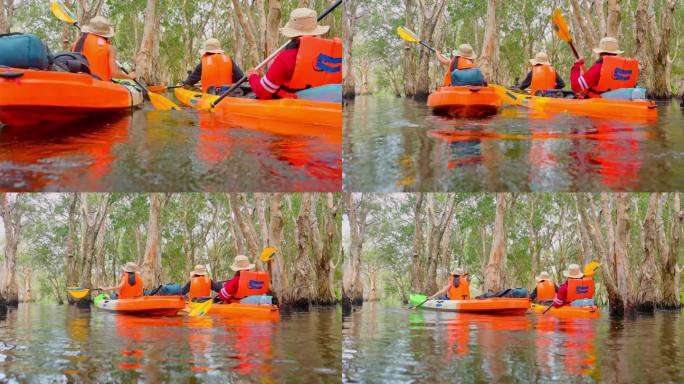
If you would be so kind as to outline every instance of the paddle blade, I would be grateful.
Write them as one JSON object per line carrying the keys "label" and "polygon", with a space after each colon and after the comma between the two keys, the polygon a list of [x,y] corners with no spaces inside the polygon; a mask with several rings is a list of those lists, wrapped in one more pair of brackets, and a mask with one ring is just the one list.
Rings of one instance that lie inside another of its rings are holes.
{"label": "paddle blade", "polygon": [[77,24],[77,17],[64,5],[62,1],[56,0],[51,3],[51,10],[54,15],[60,20],[70,24]]}
{"label": "paddle blade", "polygon": [[260,257],[260,260],[264,262],[268,262],[274,258],[277,252],[277,249],[273,247],[268,247],[263,250]]}
{"label": "paddle blade", "polygon": [[584,271],[585,276],[590,277],[594,276],[596,270],[600,265],[600,263],[593,261],[595,262],[591,262],[586,265]]}
{"label": "paddle blade", "polygon": [[572,42],[572,37],[569,30],[567,23],[560,9],[556,9],[553,14],[552,21],[553,28],[557,36],[562,40],[568,42]]}
{"label": "paddle blade", "polygon": [[189,312],[189,316],[194,317],[202,317],[206,315],[209,311],[211,308],[213,304],[213,300],[207,300],[207,301],[200,303],[191,303],[191,311]]}
{"label": "paddle blade", "polygon": [[155,109],[163,111],[174,110],[178,111],[182,109],[179,106],[167,98],[161,95],[151,92],[148,93],[151,103]]}
{"label": "paddle blade", "polygon": [[89,291],[89,289],[77,287],[68,287],[67,290],[68,294],[74,298],[75,299],[80,299],[88,295]]}
{"label": "paddle blade", "polygon": [[157,93],[161,93],[166,91],[167,87],[162,85],[158,85],[160,86],[148,86],[148,90],[151,92]]}
{"label": "paddle blade", "polygon": [[397,31],[398,35],[403,39],[407,41],[416,43],[420,41],[419,37],[412,31],[402,26],[398,26]]}

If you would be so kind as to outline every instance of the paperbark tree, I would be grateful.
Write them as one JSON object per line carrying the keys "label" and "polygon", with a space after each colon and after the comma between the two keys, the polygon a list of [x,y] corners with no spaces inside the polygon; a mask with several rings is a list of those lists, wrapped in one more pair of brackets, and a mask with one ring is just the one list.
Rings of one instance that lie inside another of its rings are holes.
{"label": "paperbark tree", "polygon": [[163,82],[160,76],[159,49],[159,16],[157,10],[157,0],[147,0],[144,19],[144,27],[142,39],[138,50],[135,56],[135,60],[136,74],[150,84],[157,84]]}
{"label": "paperbark tree", "polygon": [[[79,278],[75,246],[76,238],[76,223],[78,211],[78,205],[79,197],[77,193],[73,193],[69,195],[68,202],[68,216],[67,220],[68,230],[66,242],[65,269],[66,282],[67,286],[77,286]],[[75,300],[69,295],[67,296],[69,304],[75,303]]]}
{"label": "paperbark tree", "polygon": [[[320,221],[320,226],[315,224],[311,226],[312,233],[311,237],[317,274],[317,283],[314,298],[315,303],[321,305],[333,305],[336,301],[334,290],[334,276],[335,264],[333,258],[335,251],[334,246],[339,239],[340,229],[337,224],[337,220],[339,207],[335,205],[333,194],[328,193],[324,194],[319,194],[318,198],[323,208]],[[312,207],[315,213],[316,200],[312,200]]]}
{"label": "paperbark tree", "polygon": [[354,64],[352,53],[357,16],[357,12],[359,5],[359,0],[345,0],[342,5],[343,9],[342,36],[344,53],[343,56],[343,91],[342,89],[344,99],[354,99],[356,94],[356,88],[353,68]]}
{"label": "paperbark tree", "polygon": [[9,33],[11,28],[14,10],[14,0],[0,0],[0,34]]}
{"label": "paperbark tree", "polygon": [[575,30],[576,39],[580,38],[586,50],[597,46],[598,39],[595,33],[595,29],[591,27],[592,21],[588,10],[579,4],[579,0],[570,0],[574,22],[575,24],[579,26],[580,31]]}
{"label": "paperbark tree", "polygon": [[100,15],[105,2],[105,0],[78,0],[77,14],[79,25],[87,25],[94,16]]}
{"label": "paperbark tree", "polygon": [[493,239],[488,261],[484,269],[484,284],[483,288],[484,292],[495,292],[504,289],[504,280],[506,260],[506,238],[505,217],[507,209],[507,195],[499,192],[496,196],[496,212],[493,233]]}
{"label": "paperbark tree", "polygon": [[147,230],[147,238],[143,260],[141,267],[141,273],[144,286],[148,288],[155,288],[161,283],[161,248],[159,228],[159,216],[161,211],[163,195],[159,193],[152,193],[150,196],[150,202],[148,223]]}
{"label": "paperbark tree", "polygon": [[283,303],[289,288],[289,279],[285,272],[284,261],[282,251],[284,234],[283,233],[284,224],[282,210],[282,196],[279,192],[269,195],[269,212],[270,216],[269,225],[269,245],[275,247],[278,251],[275,257],[268,265],[271,278],[272,289],[279,303]]}
{"label": "paperbark tree", "polygon": [[499,27],[497,23],[496,9],[497,5],[497,0],[488,0],[484,42],[481,55],[478,60],[478,65],[482,71],[486,80],[490,82],[498,82],[498,71],[497,71],[499,43]]}
{"label": "paperbark tree", "polygon": [[677,5],[677,0],[666,0],[663,5],[659,24],[654,0],[639,0],[635,14],[636,23],[635,43],[637,55],[644,69],[641,79],[646,85],[650,97],[657,99],[666,99],[672,97],[670,82],[669,69],[672,63],[669,56],[672,31],[674,24],[674,12]]}
{"label": "paperbark tree", "polygon": [[659,193],[654,193],[649,196],[648,206],[645,218],[641,228],[644,257],[641,263],[641,267],[638,272],[638,281],[640,287],[637,292],[636,301],[641,312],[653,312],[658,294],[656,281],[658,280],[658,268],[656,264],[657,254],[664,251],[660,247],[659,240],[662,222],[662,205]]}
{"label": "paperbark tree", "polygon": [[[243,7],[239,0],[231,0],[232,2],[235,15],[243,33],[242,37],[244,37],[247,43],[249,57],[252,61],[253,65],[256,65],[259,61],[259,49],[256,34],[254,30],[254,26],[250,24],[243,10]],[[247,8],[246,13],[250,12]]]}
{"label": "paperbark tree", "polygon": [[[418,11],[420,19],[420,31],[419,33],[421,41],[431,44],[434,36],[436,26],[443,14],[447,1],[445,0],[418,0]],[[419,100],[426,100],[430,92],[430,82],[429,75],[430,61],[433,54],[425,49],[420,48],[418,59],[414,99]]]}
{"label": "paperbark tree", "polygon": [[681,207],[681,200],[680,193],[674,193],[672,201],[672,215],[670,219],[670,229],[669,227],[670,238],[668,243],[665,224],[663,221],[662,212],[667,196],[662,193],[660,199],[660,213],[657,224],[660,229],[658,239],[659,247],[661,250],[659,262],[660,268],[660,290],[659,299],[656,306],[662,309],[679,309],[683,306],[679,299],[679,269],[677,264],[680,247],[681,231],[682,231],[681,224],[684,217]]}
{"label": "paperbark tree", "polygon": [[435,194],[428,194],[427,199],[427,213],[426,217],[428,226],[427,231],[427,258],[426,273],[427,277],[423,292],[428,292],[433,293],[437,291],[437,267],[443,250],[442,246],[442,242],[450,224],[456,204],[456,197],[451,197],[444,208],[439,214],[437,211],[437,203]]}
{"label": "paperbark tree", "polygon": [[32,285],[31,283],[32,279],[33,271],[30,267],[26,266],[22,270],[24,291],[23,302],[28,303],[33,301],[32,289]]}
{"label": "paperbark tree", "polygon": [[608,13],[606,23],[606,32],[607,36],[618,37],[620,33],[621,12],[621,8],[620,6],[621,0],[608,0]]}
{"label": "paperbark tree", "polygon": [[[97,239],[99,235],[100,231],[104,231],[104,222],[106,218],[110,202],[109,195],[101,194],[96,195],[97,201],[97,210],[94,212],[90,212],[90,207],[87,193],[80,194],[81,222],[81,242],[80,247],[81,271],[80,286],[84,288],[92,288],[92,275],[93,263],[96,257],[98,243]],[[90,300],[88,296],[84,300]]]}
{"label": "paperbark tree", "polygon": [[362,194],[358,195],[358,202],[353,193],[348,193],[344,195],[345,213],[347,215],[350,231],[350,244],[348,256],[345,260],[343,271],[342,302],[343,306],[348,310],[354,305],[361,305],[363,301],[363,286],[361,276],[361,257],[366,229],[367,224],[368,206],[367,197]]}
{"label": "paperbark tree", "polygon": [[[404,50],[402,63],[404,75],[404,93],[407,98],[415,96],[415,85],[414,80],[416,77],[416,70],[415,55],[413,49],[413,43],[404,40]],[[404,13],[406,21],[406,27],[410,30],[414,31],[415,0],[405,0],[405,11]]]}
{"label": "paperbark tree", "polygon": [[16,279],[16,264],[17,250],[21,237],[21,232],[23,224],[22,219],[24,212],[22,205],[22,194],[17,194],[13,203],[11,202],[8,193],[0,193],[0,213],[2,217],[4,228],[4,241],[5,245],[4,254],[4,259],[0,276],[0,307],[7,306],[17,306],[19,301],[17,284]]}
{"label": "paperbark tree", "polygon": [[279,44],[278,44],[280,35],[279,32],[282,16],[282,2],[279,0],[268,0],[268,14],[266,28],[261,30],[265,32],[265,51],[268,55],[273,52],[278,48]]}
{"label": "paperbark tree", "polygon": [[423,275],[421,265],[422,226],[422,208],[424,199],[424,195],[421,193],[415,193],[416,202],[414,206],[414,233],[412,247],[411,278],[411,292],[421,292],[423,286],[422,281],[422,277]]}

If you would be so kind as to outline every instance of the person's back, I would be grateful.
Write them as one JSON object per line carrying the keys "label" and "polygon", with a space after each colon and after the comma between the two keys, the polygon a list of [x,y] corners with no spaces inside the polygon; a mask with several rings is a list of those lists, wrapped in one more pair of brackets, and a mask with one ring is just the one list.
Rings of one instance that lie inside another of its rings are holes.
{"label": "person's back", "polygon": [[550,280],[547,272],[542,272],[536,279],[537,283],[535,288],[530,296],[530,299],[535,302],[541,304],[547,304],[552,301],[553,301],[556,296],[558,290],[556,285]]}
{"label": "person's back", "polygon": [[110,68],[110,59],[109,54],[111,46],[107,38],[91,33],[83,33],[79,38],[72,48],[72,52],[81,53],[87,58],[91,74],[97,76],[100,80],[109,81],[112,79]]}
{"label": "person's back", "polygon": [[124,272],[122,276],[122,285],[118,293],[118,299],[126,299],[135,298],[143,296],[144,292],[143,282],[141,277],[139,273],[135,272]]}
{"label": "person's back", "polygon": [[469,287],[469,283],[465,275],[452,275],[452,282],[447,293],[448,293],[449,300],[467,300],[471,299]]}
{"label": "person's back", "polygon": [[639,69],[638,71],[639,64],[638,60],[619,56],[624,52],[619,49],[617,39],[610,37],[606,37],[601,40],[598,48],[594,48],[594,52],[599,55],[599,60],[583,74],[581,72],[581,67],[584,63],[584,59],[580,59],[576,62],[571,71],[571,86],[574,91],[579,94],[594,98],[600,98],[602,93],[623,89],[636,87],[638,79]]}

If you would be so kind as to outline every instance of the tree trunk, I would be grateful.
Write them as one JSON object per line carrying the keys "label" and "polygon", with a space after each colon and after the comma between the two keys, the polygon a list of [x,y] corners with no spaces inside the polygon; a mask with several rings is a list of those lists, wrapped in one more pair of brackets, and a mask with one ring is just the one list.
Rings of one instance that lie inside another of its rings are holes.
{"label": "tree trunk", "polygon": [[618,37],[620,34],[621,10],[620,6],[621,0],[608,0],[608,12],[606,24],[606,32],[607,36],[612,37]]}
{"label": "tree trunk", "polygon": [[159,50],[159,16],[157,12],[157,0],[147,0],[146,10],[145,11],[143,36],[140,47],[135,56],[136,74],[150,84],[157,84],[163,82],[160,75]]}
{"label": "tree trunk", "polygon": [[14,6],[14,0],[0,0],[0,34],[10,33],[12,23]]}
{"label": "tree trunk", "polygon": [[78,20],[79,24],[83,26],[89,24],[90,19],[96,16],[101,14],[102,8],[106,0],[78,0],[78,5],[77,9],[78,13]]}
{"label": "tree trunk", "polygon": [[282,195],[278,193],[269,194],[269,213],[270,217],[269,226],[269,235],[270,245],[279,250],[273,260],[268,264],[271,280],[272,290],[278,301],[282,305],[289,289],[289,283],[287,274],[285,272],[282,249],[283,245],[283,230],[284,224],[282,210]]}
{"label": "tree trunk", "polygon": [[[106,220],[107,212],[110,202],[109,195],[103,194],[96,195],[98,199],[98,210],[93,214],[90,212],[87,193],[80,194],[81,202],[81,261],[82,259],[80,286],[89,289],[93,288],[92,281],[92,272],[93,262],[96,257],[97,239],[101,230],[105,230],[103,221]],[[89,301],[89,296],[87,296],[81,301]]]}
{"label": "tree trunk", "polygon": [[495,292],[504,289],[504,273],[506,261],[506,239],[505,216],[507,209],[507,195],[499,192],[496,196],[496,213],[493,232],[493,237],[492,244],[487,265],[484,270],[484,284],[483,288],[484,292]]}
{"label": "tree trunk", "polygon": [[[321,305],[331,305],[336,302],[334,290],[334,268],[333,255],[335,250],[334,246],[339,237],[340,229],[337,224],[337,213],[338,209],[335,205],[334,200],[334,195],[330,193],[317,195],[323,209],[319,220],[321,221],[320,230],[317,224],[311,225],[314,254],[316,262],[316,278],[317,284],[314,297],[314,303]],[[316,198],[312,202],[312,209],[316,208]]]}
{"label": "tree trunk", "polygon": [[421,262],[422,230],[422,222],[421,218],[422,212],[422,207],[424,199],[424,195],[421,193],[415,193],[416,201],[414,208],[414,232],[412,248],[411,277],[411,292],[416,293],[421,292],[423,284],[422,281],[423,273]]}
{"label": "tree trunk", "polygon": [[[80,196],[76,193],[69,194],[68,203],[69,207],[68,214],[68,230],[66,242],[65,269],[66,283],[67,287],[78,285],[79,275],[77,265],[78,264],[75,252],[76,230],[76,222],[78,198]],[[69,294],[67,297],[69,304],[73,304],[76,302]]]}
{"label": "tree trunk", "polygon": [[497,0],[488,0],[487,5],[487,9],[486,24],[484,42],[481,55],[478,61],[478,65],[482,71],[485,78],[488,82],[498,82],[498,77],[497,64],[498,66],[499,28],[497,21],[496,14]]}
{"label": "tree trunk", "polygon": [[293,270],[291,270],[293,294],[293,305],[303,307],[307,307],[311,297],[311,288],[310,290],[311,277],[308,272],[308,261],[311,260],[311,248],[312,240],[310,236],[310,229],[313,224],[312,211],[311,205],[312,197],[312,193],[302,193],[301,199],[300,209],[296,219],[296,240],[297,250],[293,265]]}
{"label": "tree trunk", "polygon": [[456,203],[455,197],[451,197],[447,205],[438,217],[436,210],[436,205],[435,194],[429,194],[427,198],[428,211],[427,216],[428,225],[427,256],[427,262],[426,271],[427,278],[423,292],[435,293],[438,290],[436,281],[437,275],[437,266],[441,257],[442,241],[444,236],[447,231],[450,222],[452,218]]}
{"label": "tree trunk", "polygon": [[643,245],[644,258],[641,263],[641,267],[638,272],[638,280],[640,287],[637,292],[636,301],[639,311],[653,313],[658,291],[657,293],[658,268],[656,265],[657,254],[664,251],[659,248],[658,237],[658,233],[662,228],[658,226],[662,223],[662,207],[659,194],[653,192],[649,197],[647,212],[641,230],[643,237],[642,245]]}
{"label": "tree trunk", "polygon": [[[431,45],[434,35],[436,26],[441,18],[446,7],[446,0],[435,0],[431,7],[424,1],[419,1],[418,11],[421,18],[421,26],[419,34],[421,40]],[[414,99],[419,100],[426,100],[430,92],[430,81],[429,76],[430,60],[432,57],[432,53],[424,49],[420,49],[417,74],[415,89]]]}
{"label": "tree trunk", "polygon": [[244,196],[240,194],[230,193],[229,195],[229,201],[236,226],[237,231],[239,231],[239,234],[247,248],[248,254],[253,256],[259,254],[259,246],[256,238],[256,234],[254,228],[251,224],[248,219],[243,216],[242,210],[242,206],[245,205]]}
{"label": "tree trunk", "polygon": [[343,10],[343,19],[342,36],[344,52],[343,63],[343,98],[350,100],[355,98],[356,90],[353,66],[354,68],[352,52],[357,15],[357,11],[359,4],[359,0],[347,0],[342,4]]}
{"label": "tree trunk", "polygon": [[363,301],[363,286],[361,278],[361,256],[366,228],[366,219],[368,212],[368,205],[365,196],[361,194],[357,204],[352,193],[344,193],[345,212],[347,216],[350,230],[350,244],[349,255],[344,264],[342,294],[343,307],[349,310],[352,305],[361,305]]}
{"label": "tree trunk", "polygon": [[265,30],[265,52],[269,54],[275,51],[279,45],[279,31],[282,15],[282,7],[281,0],[268,0],[268,9],[267,26]]}
{"label": "tree trunk", "polygon": [[231,0],[232,2],[236,17],[238,21],[243,32],[243,36],[240,36],[245,38],[247,43],[249,56],[254,66],[259,62],[259,49],[256,35],[253,27],[249,24],[248,20],[245,16],[243,11],[242,6],[239,0]]}
{"label": "tree trunk", "polygon": [[17,249],[21,238],[22,220],[23,211],[21,205],[21,194],[17,194],[13,206],[10,202],[8,193],[0,193],[0,213],[2,216],[4,228],[4,241],[5,245],[3,266],[0,275],[0,307],[5,305],[10,306],[17,306],[19,301],[16,279],[16,265]]}
{"label": "tree trunk", "polygon": [[[672,201],[672,213],[670,227],[670,240],[668,245],[665,226],[662,222],[662,213],[659,219],[659,242],[662,249],[660,263],[660,299],[657,305],[658,308],[671,310],[676,309],[680,309],[682,305],[679,299],[679,282],[677,270],[677,262],[679,253],[681,233],[681,223],[684,216],[681,208],[680,193],[674,193]],[[661,198],[660,206],[661,210],[666,198],[664,193]]]}
{"label": "tree trunk", "polygon": [[[402,65],[403,65],[404,79],[404,93],[407,98],[415,96],[415,85],[414,80],[416,77],[416,71],[415,54],[413,50],[413,46],[414,44],[404,40],[404,49]],[[405,12],[404,12],[406,23],[406,27],[410,30],[414,31],[415,0],[405,0]]]}
{"label": "tree trunk", "polygon": [[29,267],[24,267],[22,271],[23,273],[24,291],[23,302],[28,303],[33,301],[32,289],[32,285],[31,283],[33,270]]}
{"label": "tree trunk", "polygon": [[159,233],[159,218],[162,202],[162,195],[158,193],[152,193],[150,196],[150,201],[149,216],[147,230],[147,239],[143,261],[141,267],[141,271],[144,287],[150,289],[155,288],[160,284],[161,278],[161,247]]}
{"label": "tree trunk", "polygon": [[[578,0],[570,0],[573,12],[574,19],[576,23],[581,29],[581,36],[587,48],[591,49],[597,46],[597,38],[595,34],[595,30],[591,26],[592,22],[590,16],[586,10],[579,4]],[[583,54],[580,50],[580,56]]]}

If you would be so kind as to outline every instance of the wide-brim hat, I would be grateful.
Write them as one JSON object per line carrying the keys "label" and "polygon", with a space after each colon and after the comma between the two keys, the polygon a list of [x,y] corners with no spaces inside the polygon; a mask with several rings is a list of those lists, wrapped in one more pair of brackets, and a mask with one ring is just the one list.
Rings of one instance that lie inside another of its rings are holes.
{"label": "wide-brim hat", "polygon": [[467,273],[461,268],[455,268],[457,269],[453,270],[451,274],[454,275],[459,276],[464,275]]}
{"label": "wide-brim hat", "polygon": [[230,268],[234,271],[249,270],[253,269],[255,268],[255,264],[251,263],[248,257],[243,255],[240,255],[236,256],[233,263]]}
{"label": "wide-brim hat", "polygon": [[317,17],[317,13],[315,10],[307,8],[297,8],[291,12],[289,21],[287,22],[285,26],[280,29],[281,34],[289,38],[292,38],[300,36],[316,36],[324,34],[328,32],[330,28],[329,26],[324,26],[318,25]]}
{"label": "wide-brim hat", "polygon": [[204,265],[196,265],[191,273],[191,276],[205,276],[208,274],[207,269]]}
{"label": "wide-brim hat", "polygon": [[620,50],[618,40],[612,37],[605,37],[600,40],[599,47],[593,49],[593,52],[597,54],[606,53],[617,55],[621,54],[625,51]]}
{"label": "wide-brim hat", "polygon": [[568,278],[580,278],[584,277],[584,275],[580,268],[580,266],[576,264],[570,264],[567,269],[567,270],[563,271],[563,275]]}
{"label": "wide-brim hat", "polygon": [[542,272],[538,275],[540,276],[535,277],[535,280],[538,282],[545,280],[549,280],[550,278],[548,272]]}
{"label": "wide-brim hat", "polygon": [[90,20],[89,24],[83,27],[82,26],[82,31],[87,33],[91,33],[105,38],[109,38],[114,37],[115,33],[113,28],[109,22],[108,19],[102,16],[96,16]]}
{"label": "wide-brim hat", "polygon": [[471,60],[475,60],[477,56],[476,55],[471,45],[467,44],[461,44],[458,48],[455,53],[456,56],[463,57],[467,58]]}
{"label": "wide-brim hat", "polygon": [[224,53],[224,50],[221,49],[221,45],[219,40],[215,38],[210,38],[205,42],[205,46],[204,47],[200,52],[201,56],[207,53],[220,54]]}
{"label": "wide-brim hat", "polygon": [[529,61],[533,66],[538,65],[551,65],[547,54],[543,52],[540,52],[535,55],[535,58],[529,60]]}
{"label": "wide-brim hat", "polygon": [[127,272],[132,273],[137,272],[139,268],[137,264],[133,262],[127,262],[123,267],[124,272]]}

